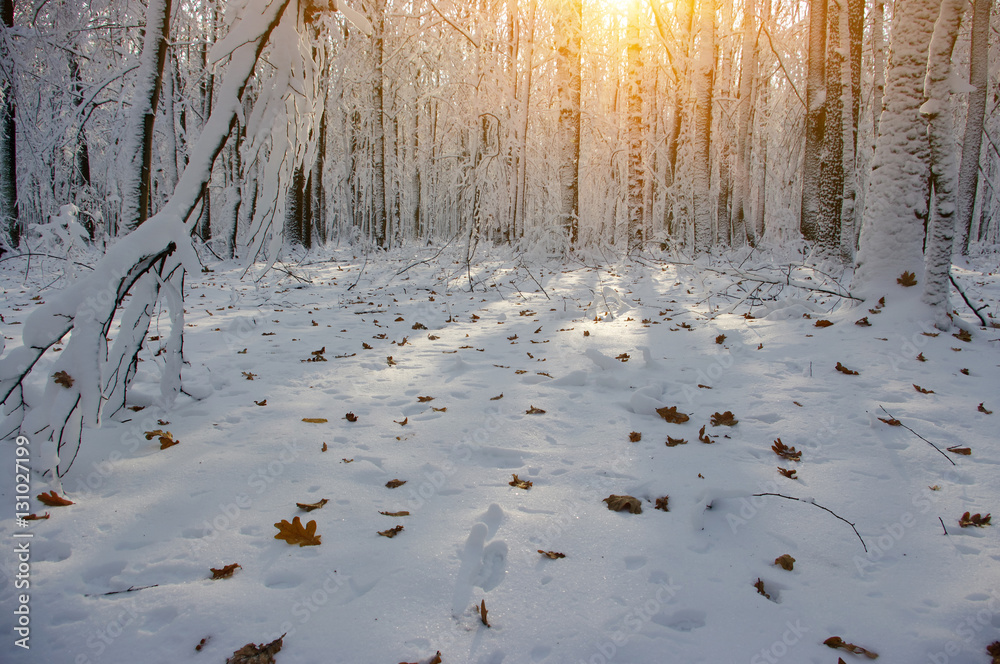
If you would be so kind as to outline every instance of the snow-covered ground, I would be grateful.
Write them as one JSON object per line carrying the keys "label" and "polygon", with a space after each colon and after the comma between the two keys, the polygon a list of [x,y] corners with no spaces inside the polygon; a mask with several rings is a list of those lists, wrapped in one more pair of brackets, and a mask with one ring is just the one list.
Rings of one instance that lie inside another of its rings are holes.
{"label": "snow-covered ground", "polygon": [[[822,644],[833,635],[878,653],[882,662],[989,663],[986,646],[1000,638],[1000,527],[958,527],[961,514],[1000,510],[998,427],[1000,420],[1000,330],[976,330],[970,342],[930,328],[910,288],[888,291],[883,308],[781,285],[761,285],[692,266],[648,261],[622,263],[527,261],[504,255],[474,265],[470,276],[460,264],[428,250],[368,258],[342,249],[292,271],[307,282],[274,272],[258,287],[230,263],[187,278],[186,381],[198,400],[183,396],[169,412],[158,405],[157,330],[155,320],[129,403],[145,407],[87,432],[77,460],[61,482],[33,475],[32,496],[53,489],[76,504],[49,508],[32,499],[32,512],[51,515],[21,531],[13,521],[15,444],[3,441],[0,599],[0,661],[51,664],[221,663],[247,642],[266,643],[285,634],[278,664],[428,662],[438,650],[446,663],[830,663],[866,659]],[[48,278],[11,261],[3,266],[3,325],[8,353]],[[316,523],[320,546],[295,547],[275,538],[277,523],[297,516]],[[997,277],[957,269],[958,277],[999,316]],[[31,532],[30,590],[18,590],[14,533]],[[14,646],[18,594],[30,593],[30,652]],[[611,512],[603,500],[612,494],[638,497],[642,513]],[[780,458],[771,448],[777,438],[801,452],[801,462]],[[168,430],[180,444],[164,449],[144,433]],[[672,405],[691,420],[668,424],[655,410]],[[239,563],[232,577],[212,581],[210,570]],[[730,410],[738,424],[713,427],[711,418]],[[793,281],[820,285],[820,276],[797,270]],[[785,553],[796,559],[791,572],[773,563]],[[778,300],[733,305],[750,293]],[[938,447],[969,447],[969,456],[934,450]],[[323,500],[325,506],[307,513],[295,505]],[[530,490],[511,486],[512,474],[532,483]],[[399,525],[404,529],[391,539],[377,534]],[[752,256],[740,269],[764,269]],[[666,495],[669,512],[653,508]]]}

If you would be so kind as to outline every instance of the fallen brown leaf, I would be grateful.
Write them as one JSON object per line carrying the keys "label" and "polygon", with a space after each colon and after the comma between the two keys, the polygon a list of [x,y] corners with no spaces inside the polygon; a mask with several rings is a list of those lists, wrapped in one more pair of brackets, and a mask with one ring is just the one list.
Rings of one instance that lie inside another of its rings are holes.
{"label": "fallen brown leaf", "polygon": [[397,488],[407,483],[405,480],[394,479],[387,482],[385,486],[391,489]]}
{"label": "fallen brown leaf", "polygon": [[668,436],[665,444],[668,447],[672,447],[680,445],[687,444],[687,439],[678,438],[676,439]]}
{"label": "fallen brown leaf", "polygon": [[252,643],[247,644],[235,652],[232,657],[226,660],[226,664],[275,664],[274,655],[282,649],[283,638],[285,634],[268,644],[260,644],[259,646]]}
{"label": "fallen brown leaf", "polygon": [[309,504],[305,503],[296,503],[296,506],[302,510],[309,512],[313,510],[322,508],[329,500],[324,498],[317,502]]}
{"label": "fallen brown leaf", "polygon": [[678,412],[676,405],[669,407],[656,408],[656,413],[663,419],[669,423],[675,423],[679,424],[689,421],[690,417],[686,414]]}
{"label": "fallen brown leaf", "polygon": [[786,446],[779,437],[774,442],[771,449],[780,457],[791,460],[797,461],[801,461],[801,451],[797,451],[794,446]]}
{"label": "fallen brown leaf", "polygon": [[778,468],[778,472],[782,475],[790,479],[797,479],[796,474],[797,471],[793,469],[791,470],[779,467]]}
{"label": "fallen brown leaf", "polygon": [[795,560],[790,554],[785,554],[775,559],[774,564],[776,565],[780,565],[784,570],[789,571],[793,570]]}
{"label": "fallen brown leaf", "polygon": [[358,420],[358,416],[356,416],[353,412],[349,412],[345,415],[345,419],[349,422],[355,422]]}
{"label": "fallen brown leaf", "polygon": [[826,639],[823,643],[833,649],[840,648],[852,653],[863,655],[870,659],[877,659],[879,655],[862,647],[849,643],[844,642],[840,637],[836,636]]}
{"label": "fallen brown leaf", "polygon": [[669,511],[668,504],[669,500],[669,496],[663,496],[655,499],[655,505],[654,509],[665,511]]}
{"label": "fallen brown leaf", "polygon": [[635,443],[641,441],[642,434],[640,432],[632,431],[629,435],[629,441]]}
{"label": "fallen brown leaf", "polygon": [[482,599],[480,607],[480,614],[481,620],[484,625],[489,628],[490,624],[488,621],[487,616],[488,612],[485,605],[485,599]]}
{"label": "fallen brown leaf", "polygon": [[404,528],[402,525],[398,525],[390,529],[383,531],[378,531],[377,535],[383,536],[388,538],[392,538],[396,536],[400,532],[404,530]]}
{"label": "fallen brown leaf", "polygon": [[851,370],[843,365],[838,361],[836,365],[836,370],[847,375],[859,375],[858,371]]}
{"label": "fallen brown leaf", "polygon": [[302,418],[302,421],[308,423],[326,423],[329,421],[325,418]]}
{"label": "fallen brown leaf", "polygon": [[624,495],[611,495],[602,501],[606,502],[609,510],[616,511],[622,511],[627,510],[633,514],[640,514],[642,511],[641,502],[635,497]]}
{"label": "fallen brown leaf", "polygon": [[542,409],[535,407],[532,405],[526,412],[526,414],[544,414],[546,411]]}
{"label": "fallen brown leaf", "polygon": [[732,412],[727,410],[723,413],[716,412],[711,416],[710,421],[713,426],[735,426],[738,422]]}
{"label": "fallen brown leaf", "polygon": [[63,387],[68,388],[72,387],[74,381],[72,377],[65,371],[59,371],[53,374],[53,378],[55,383]]}
{"label": "fallen brown leaf", "polygon": [[316,521],[310,520],[304,527],[301,522],[300,517],[296,516],[291,523],[286,520],[283,520],[273,525],[280,531],[274,538],[284,540],[291,545],[297,544],[301,547],[306,546],[320,545],[321,536],[315,535],[317,527]]}
{"label": "fallen brown leaf", "polygon": [[517,474],[512,474],[513,479],[508,484],[513,487],[528,490],[533,486],[533,482],[519,479]]}
{"label": "fallen brown leaf", "polygon": [[537,552],[551,559],[559,559],[567,557],[564,553],[562,553],[551,551],[546,551],[539,549]]}
{"label": "fallen brown leaf", "polygon": [[218,569],[214,568],[210,568],[213,580],[218,579],[223,579],[232,577],[237,568],[243,568],[238,563],[233,563]]}
{"label": "fallen brown leaf", "polygon": [[395,517],[409,516],[411,512],[407,511],[400,511],[394,512],[380,511],[379,513],[386,516]]}
{"label": "fallen brown leaf", "polygon": [[959,525],[963,528],[972,526],[977,527],[983,527],[990,525],[991,515],[988,513],[984,516],[978,513],[974,514],[970,514],[970,512],[965,512],[959,521]]}

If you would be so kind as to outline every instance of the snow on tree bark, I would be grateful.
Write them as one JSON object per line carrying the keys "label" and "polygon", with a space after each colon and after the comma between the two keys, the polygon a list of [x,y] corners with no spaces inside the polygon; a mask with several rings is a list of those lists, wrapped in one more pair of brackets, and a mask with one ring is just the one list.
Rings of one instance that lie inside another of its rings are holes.
{"label": "snow on tree bark", "polygon": [[627,185],[627,244],[629,252],[640,249],[643,241],[644,197],[643,131],[642,55],[639,34],[640,6],[638,0],[629,0],[627,36],[627,140],[628,144]]}
{"label": "snow on tree bark", "polygon": [[582,0],[560,0],[556,29],[559,42],[557,46],[557,77],[559,108],[559,142],[561,153],[559,158],[560,212],[561,223],[572,246],[578,239],[579,217],[579,171],[581,128],[581,58],[582,36]]}
{"label": "snow on tree bark", "polygon": [[973,214],[977,189],[985,112],[988,93],[989,31],[992,0],[974,0],[975,6],[971,34],[969,83],[975,88],[969,94],[967,115],[962,149],[957,196],[958,211],[956,221],[956,247],[963,256],[968,254]]}
{"label": "snow on tree bark", "polygon": [[[3,241],[15,249],[20,242],[20,234],[17,185],[16,110],[14,84],[12,80],[7,80],[0,90],[0,95],[3,99],[0,111],[0,232]],[[0,0],[0,18],[5,31],[13,27],[14,7],[14,0]],[[0,242],[0,255],[3,255],[3,244]],[[5,67],[9,73],[10,67]]]}
{"label": "snow on tree bark", "polygon": [[819,240],[820,218],[821,212],[822,152],[825,132],[826,114],[826,48],[827,26],[827,0],[809,0],[809,15],[808,61],[806,83],[806,113],[805,146],[803,158],[800,230],[806,240],[812,242]]}
{"label": "snow on tree bark", "polygon": [[122,180],[122,203],[121,219],[124,229],[129,231],[145,221],[149,212],[153,134],[154,125],[166,56],[172,0],[150,0],[146,14],[146,24],[142,50],[140,54],[136,88],[132,98],[132,105],[119,158]]}
{"label": "snow on tree bark", "polygon": [[841,92],[843,148],[843,191],[840,224],[840,259],[849,265],[854,259],[856,235],[855,226],[857,183],[856,149],[857,145],[857,115],[859,106],[855,88],[860,86],[855,76],[856,70],[854,56],[856,34],[851,28],[852,14],[857,3],[846,0],[837,0],[840,5],[839,15],[840,27],[840,47],[843,53],[852,54],[850,58],[841,59],[842,68],[840,84]]}
{"label": "snow on tree bark", "polygon": [[750,174],[750,147],[749,134],[753,102],[753,92],[758,74],[758,60],[755,22],[756,10],[756,0],[747,0],[744,8],[743,29],[740,59],[741,64],[739,90],[739,108],[737,130],[736,174],[733,193],[733,245],[738,246],[747,240],[752,246],[755,242],[754,230],[749,208]]}
{"label": "snow on tree bark", "polygon": [[700,11],[699,44],[694,69],[695,107],[692,121],[694,161],[693,165],[694,247],[696,253],[709,252],[713,242],[713,223],[711,193],[711,136],[715,54],[715,0],[702,0]]}
{"label": "snow on tree bark", "polygon": [[933,203],[930,216],[929,233],[925,255],[925,272],[923,288],[923,299],[934,311],[936,327],[946,330],[950,328],[949,312],[950,272],[956,208],[956,187],[958,179],[957,148],[951,114],[952,82],[952,55],[967,0],[942,0],[939,17],[935,25],[928,56],[924,90],[926,101],[920,109],[921,115],[926,119]]}
{"label": "snow on tree bark", "polygon": [[918,111],[923,101],[923,81],[926,71],[928,48],[940,0],[907,0],[896,4],[891,31],[891,54],[886,77],[886,89],[865,204],[853,290],[862,296],[880,296],[895,285],[895,279],[905,271],[921,273],[928,194],[928,150],[925,125]]}

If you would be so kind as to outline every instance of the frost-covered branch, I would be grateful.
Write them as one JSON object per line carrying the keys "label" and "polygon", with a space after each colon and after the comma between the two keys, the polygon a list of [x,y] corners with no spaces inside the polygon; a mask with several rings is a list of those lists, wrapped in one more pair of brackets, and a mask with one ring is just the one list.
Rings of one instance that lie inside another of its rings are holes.
{"label": "frost-covered branch", "polygon": [[[229,60],[217,101],[173,194],[159,213],[111,247],[93,270],[38,307],[24,323],[21,344],[0,361],[0,401],[5,405],[4,435],[19,431],[32,435],[40,444],[33,446],[42,464],[62,477],[78,452],[84,426],[98,426],[103,414],[112,414],[124,406],[128,388],[156,306],[161,300],[170,312],[171,331],[165,348],[166,358],[161,387],[162,404],[167,405],[182,391],[181,372],[183,361],[183,282],[185,271],[199,268],[191,239],[197,210],[215,161],[230,136],[242,106],[244,91],[261,55],[276,30],[276,60],[283,60],[290,66],[264,99],[268,110],[277,99],[284,110],[308,113],[294,104],[302,97],[301,81],[311,81],[311,63],[301,37],[301,13],[295,0],[250,0],[233,10],[240,16],[226,37],[215,44],[211,61]],[[271,157],[285,150],[295,156],[288,162],[299,163],[308,150],[300,139],[309,132],[302,119],[271,147]],[[276,114],[261,112],[256,130],[259,137],[276,125]],[[65,347],[51,363],[42,361],[48,349],[68,336]],[[110,349],[108,335],[116,319],[120,328]],[[280,187],[280,173],[270,187]]]}

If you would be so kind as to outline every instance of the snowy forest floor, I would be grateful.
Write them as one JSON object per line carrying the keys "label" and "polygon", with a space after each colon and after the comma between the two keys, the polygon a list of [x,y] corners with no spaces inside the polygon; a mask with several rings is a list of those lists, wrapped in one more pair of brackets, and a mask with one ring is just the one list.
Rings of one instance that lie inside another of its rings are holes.
{"label": "snowy forest floor", "polygon": [[[833,663],[865,659],[822,644],[833,635],[878,653],[882,662],[990,662],[985,646],[1000,638],[1000,527],[959,527],[962,514],[999,511],[1000,330],[977,330],[970,342],[932,329],[908,288],[889,292],[881,309],[823,293],[744,279],[658,258],[619,262],[530,260],[500,253],[465,265],[427,249],[368,258],[340,248],[256,284],[229,262],[187,280],[186,380],[191,393],[166,411],[158,404],[157,321],[153,324],[126,415],[86,433],[79,456],[61,484],[35,475],[32,495],[55,488],[76,504],[50,508],[32,500],[33,511],[52,515],[31,525],[31,651],[14,647],[11,610],[4,611],[0,661],[57,664],[223,662],[243,645],[285,637],[278,664],[427,662],[439,650],[444,663],[759,662]],[[3,328],[9,347],[53,274],[12,259],[1,267]],[[955,270],[970,294],[1000,318],[1000,281],[995,258],[981,258],[975,270]],[[0,605],[15,606],[13,518],[0,520],[4,549]],[[276,539],[276,523],[296,517],[316,522],[321,545],[301,547]],[[612,512],[603,500],[612,494],[635,496],[642,513]],[[740,268],[785,279],[773,262],[754,253]],[[822,276],[798,269],[790,280],[835,290]],[[778,457],[771,447],[777,439],[801,452],[800,462]],[[669,424],[655,410],[673,406],[690,421]],[[3,503],[13,507],[13,471],[0,482]],[[212,581],[210,570],[239,563],[232,577]],[[156,430],[169,431],[179,444],[161,450]],[[713,426],[712,417],[728,410],[739,423]],[[790,572],[774,563],[784,553],[796,559]],[[938,448],[968,447],[972,455],[937,452]],[[735,264],[715,260],[709,266],[730,273]],[[527,489],[511,486],[512,474],[533,484]],[[775,300],[737,303],[749,293]],[[308,514],[295,504],[326,502]],[[404,526],[392,539],[377,534]],[[667,495],[669,512],[654,508]]]}

